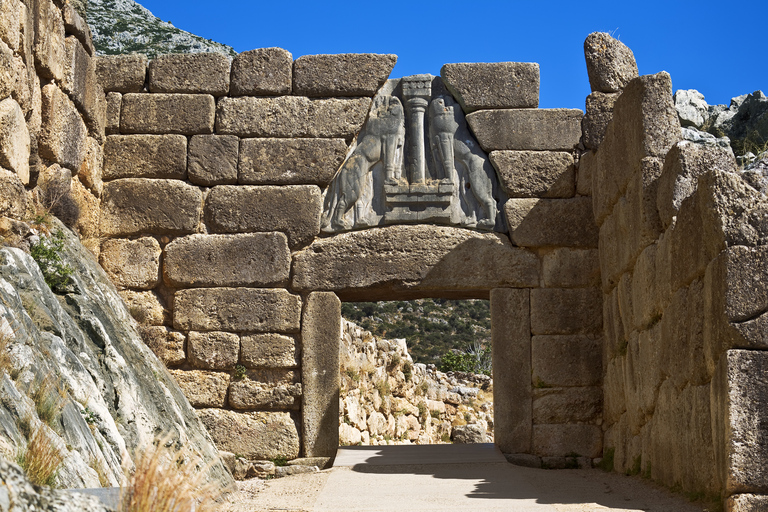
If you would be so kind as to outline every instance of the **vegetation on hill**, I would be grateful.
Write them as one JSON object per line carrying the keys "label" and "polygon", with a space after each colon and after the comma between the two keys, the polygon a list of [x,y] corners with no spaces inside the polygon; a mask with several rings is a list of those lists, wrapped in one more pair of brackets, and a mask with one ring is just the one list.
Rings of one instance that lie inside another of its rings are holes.
{"label": "vegetation on hill", "polygon": [[445,371],[452,370],[490,373],[490,351],[491,337],[489,300],[420,299],[408,301],[342,303],[342,316],[378,336],[386,338],[405,338],[409,351],[415,362],[436,365]]}

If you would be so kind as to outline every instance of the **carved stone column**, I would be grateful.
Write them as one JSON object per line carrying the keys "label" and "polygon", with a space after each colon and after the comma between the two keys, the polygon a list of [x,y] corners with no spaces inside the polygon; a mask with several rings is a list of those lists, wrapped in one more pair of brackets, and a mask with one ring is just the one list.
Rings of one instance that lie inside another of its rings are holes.
{"label": "carved stone column", "polygon": [[404,77],[402,81],[403,97],[405,101],[407,122],[406,129],[406,141],[408,147],[409,163],[408,171],[410,184],[425,183],[426,175],[425,131],[424,116],[431,97],[431,82],[433,77],[429,75],[415,75],[410,77]]}

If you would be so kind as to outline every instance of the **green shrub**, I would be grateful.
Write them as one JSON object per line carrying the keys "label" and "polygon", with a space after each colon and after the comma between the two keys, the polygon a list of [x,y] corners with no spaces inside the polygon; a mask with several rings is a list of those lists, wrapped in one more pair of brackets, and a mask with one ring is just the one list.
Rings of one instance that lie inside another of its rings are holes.
{"label": "green shrub", "polygon": [[50,238],[46,237],[41,237],[39,242],[31,248],[30,254],[37,263],[44,277],[46,284],[54,291],[62,291],[72,282],[71,277],[73,271],[70,266],[62,261],[61,253],[63,249],[64,239],[64,234],[61,230],[57,230]]}

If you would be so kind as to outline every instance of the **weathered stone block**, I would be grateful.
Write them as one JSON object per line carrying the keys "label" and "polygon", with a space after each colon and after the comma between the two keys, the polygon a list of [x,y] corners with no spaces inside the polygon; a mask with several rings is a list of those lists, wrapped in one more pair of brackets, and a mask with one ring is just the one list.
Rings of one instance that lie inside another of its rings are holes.
{"label": "weathered stone block", "polygon": [[507,237],[494,233],[482,233],[456,228],[421,225],[411,226],[402,225],[346,233],[318,240],[294,256],[293,285],[297,290],[334,290],[345,300],[375,300],[379,297],[393,298],[424,293],[445,293],[461,296],[485,297],[490,289],[498,287],[531,287],[539,284],[538,260],[534,254],[526,250],[513,247]]}
{"label": "weathered stone block", "polygon": [[95,57],[96,71],[97,79],[102,86],[105,92],[134,93],[141,92],[144,88],[147,72],[147,57],[143,55],[130,54],[132,55],[121,55],[101,56]]}
{"label": "weathered stone block", "polygon": [[584,50],[589,80],[592,90],[609,93],[619,91],[625,87],[629,81],[638,76],[638,71],[633,52],[625,45],[605,32],[594,32],[587,37],[584,44]]}
{"label": "weathered stone block", "polygon": [[590,198],[581,197],[569,199],[510,199],[504,207],[510,232],[510,238],[516,245],[526,247],[542,247],[546,246],[565,247],[597,247],[599,233],[592,214],[592,202]]}
{"label": "weathered stone block", "polygon": [[104,185],[101,207],[101,232],[107,236],[121,236],[145,233],[150,234],[170,234],[181,235],[195,232],[198,226],[201,214],[202,194],[198,188],[176,180],[162,180],[138,178],[127,178],[109,182]]}
{"label": "weathered stone block", "polygon": [[199,53],[195,54],[171,54],[158,56],[149,63],[148,78],[148,90],[153,93],[187,93],[210,94],[214,96],[226,95],[229,90],[230,78],[230,60],[225,55],[217,53]]}
{"label": "weathered stone block", "polygon": [[594,92],[586,98],[586,112],[582,120],[583,142],[586,147],[595,150],[599,147],[603,140],[607,127],[613,116],[613,109],[615,102],[619,95],[618,93],[612,94],[608,93]]}
{"label": "weathered stone block", "polygon": [[186,361],[186,352],[185,348],[186,336],[182,333],[170,329],[164,326],[158,325],[151,326],[141,326],[140,331],[143,341],[166,366],[176,366],[182,364]]}
{"label": "weathered stone block", "polygon": [[320,231],[321,197],[319,188],[315,186],[287,186],[283,187],[231,186],[224,185],[213,188],[208,195],[205,208],[205,220],[210,232],[219,233],[231,233],[277,231],[285,232],[291,247],[308,244]]}
{"label": "weathered stone block", "polygon": [[300,297],[280,289],[236,288],[183,289],[176,292],[174,306],[174,325],[181,330],[196,330],[209,331],[213,330],[293,333],[299,330],[301,303]]}
{"label": "weathered stone block", "polygon": [[634,328],[639,330],[659,320],[662,314],[662,303],[657,286],[656,253],[658,245],[652,244],[645,248],[636,261],[632,274],[632,299],[633,315],[635,322]]}
{"label": "weathered stone block", "polygon": [[579,161],[576,184],[576,193],[579,195],[588,196],[592,196],[592,176],[595,171],[596,160],[595,151],[588,151],[582,154]]}
{"label": "weathered stone block", "polygon": [[96,139],[89,137],[86,141],[86,155],[83,164],[78,173],[78,177],[86,188],[92,191],[98,197],[100,197],[103,189],[103,184],[102,180],[103,172],[103,147]]}
{"label": "weathered stone block", "polygon": [[170,370],[171,374],[179,385],[182,391],[193,407],[210,407],[221,408],[226,405],[227,392],[230,380],[230,375],[226,373],[195,370]]}
{"label": "weathered stone block", "polygon": [[239,454],[249,460],[270,460],[278,458],[293,459],[299,455],[300,444],[299,435],[295,423],[288,412],[237,412],[218,409],[203,409],[198,411],[198,416],[210,434],[214,442],[219,449]]}
{"label": "weathered stone block", "polygon": [[597,423],[602,417],[602,400],[603,392],[600,387],[579,387],[571,388],[535,389],[533,393],[533,421],[535,425],[550,424],[581,423]]}
{"label": "weathered stone block", "polygon": [[241,363],[249,368],[267,367],[272,368],[293,368],[299,366],[299,351],[294,337],[272,333],[241,335]]}
{"label": "weathered stone block", "polygon": [[531,289],[531,333],[536,334],[561,334],[600,333],[602,326],[602,295],[599,289],[591,288],[583,289]]}
{"label": "weathered stone block", "polygon": [[85,141],[88,134],[86,127],[74,104],[64,93],[52,83],[42,88],[42,129],[38,140],[40,156],[74,170],[79,169],[85,156]]}
{"label": "weathered stone block", "polygon": [[581,137],[581,125],[582,111],[567,109],[499,109],[474,112],[466,116],[466,120],[482,148],[486,151],[501,150],[534,150],[571,151],[578,144]]}
{"label": "weathered stone block", "polygon": [[0,165],[14,172],[24,184],[29,184],[30,137],[26,121],[20,106],[11,97],[0,102]]}
{"label": "weathered stone block", "polygon": [[762,510],[768,510],[768,495],[750,494],[738,494],[727,498],[725,505],[726,512],[758,512]]}
{"label": "weathered stone block", "polygon": [[503,453],[527,453],[531,451],[532,431],[532,404],[531,367],[530,300],[529,289],[497,288],[490,292],[491,308],[491,327],[494,368],[494,421],[495,443]]}
{"label": "weathered stone block", "polygon": [[291,53],[281,48],[263,48],[240,53],[234,59],[231,66],[231,80],[230,91],[232,96],[255,95],[253,96],[291,94],[292,85],[292,75],[293,59]]}
{"label": "weathered stone block", "polygon": [[215,113],[215,102],[213,96],[204,94],[124,94],[121,111],[121,133],[177,134],[190,135],[213,133]]}
{"label": "weathered stone block", "polygon": [[93,56],[95,49],[93,45],[91,31],[87,23],[71,4],[66,3],[62,8],[63,19],[66,33],[73,34],[83,46],[89,55]]}
{"label": "weathered stone block", "polygon": [[573,197],[575,189],[575,172],[573,156],[569,153],[565,152],[533,151],[492,151],[489,156],[492,163],[497,171],[500,184],[510,197],[526,198],[533,197],[556,198],[568,198]]}
{"label": "weathered stone block", "polygon": [[302,405],[304,454],[308,457],[325,456],[333,456],[339,444],[339,405],[340,375],[336,369],[339,365],[339,349],[341,326],[341,303],[334,293],[324,292],[309,293],[302,315],[302,380],[303,386]]}
{"label": "weathered stone block", "polygon": [[498,63],[463,63],[445,64],[441,69],[441,76],[445,85],[460,104],[465,113],[481,109],[537,108],[539,100],[539,65],[535,63],[508,62]]}
{"label": "weathered stone block", "polygon": [[226,332],[201,332],[189,331],[188,336],[187,350],[189,363],[198,368],[217,370],[232,370],[239,361],[240,339],[237,334]]}
{"label": "weathered stone block", "polygon": [[182,135],[109,135],[106,140],[104,147],[104,157],[103,180],[111,180],[121,178],[146,178],[187,179],[187,139]]}
{"label": "weathered stone block", "polygon": [[299,382],[299,373],[290,370],[274,369],[249,370],[244,379],[233,381],[230,386],[228,403],[233,409],[298,409],[300,405],[300,398],[302,394],[302,386]]}
{"label": "weathered stone block", "polygon": [[397,56],[390,54],[338,54],[334,55],[309,55],[301,56],[293,62],[293,94],[314,97],[351,96],[373,96],[376,92],[387,79],[397,60]]}
{"label": "weathered stone block", "polygon": [[237,183],[238,177],[238,156],[240,142],[238,138],[233,136],[207,135],[195,135],[190,139],[189,148],[188,177],[191,182],[199,185],[208,186]]}
{"label": "weathered stone block", "polygon": [[97,81],[93,59],[83,47],[77,38],[70,36],[65,40],[66,53],[63,72],[62,89],[67,93],[78,108],[83,112],[85,121],[92,137],[102,140],[106,119],[106,104],[103,90]]}
{"label": "weathered stone block", "polygon": [[24,218],[26,213],[27,197],[26,191],[24,185],[16,173],[0,168],[0,188],[3,192],[0,195],[0,216],[4,216],[16,219],[20,219]]}
{"label": "weathered stone block", "polygon": [[223,98],[218,102],[216,117],[216,132],[222,134],[230,134],[242,137],[299,137],[350,138],[359,132],[367,115],[371,102],[369,98],[312,99],[298,96],[283,96],[275,98],[255,98],[251,97]]}
{"label": "weathered stone block", "polygon": [[545,253],[541,256],[542,264],[541,276],[545,287],[552,288],[564,288],[598,286],[600,282],[599,253],[597,249],[581,249],[559,248]]}
{"label": "weathered stone block", "polygon": [[8,45],[12,50],[18,50],[20,41],[20,30],[19,32],[22,10],[22,4],[20,0],[9,0],[0,5],[0,39]]}
{"label": "weathered stone block", "polygon": [[600,386],[602,379],[602,359],[601,340],[584,336],[533,336],[531,340],[532,382],[539,387],[561,387]]}
{"label": "weathered stone block", "polygon": [[117,92],[110,92],[106,94],[106,107],[105,130],[106,135],[118,134],[120,130],[120,119],[122,100],[122,94]]}
{"label": "weathered stone block", "polygon": [[[9,97],[14,92],[19,76],[19,67],[17,67],[14,53],[4,42],[0,41],[0,97],[5,98]],[[24,68],[24,64],[22,60],[20,68]]]}
{"label": "weathered stone block", "polygon": [[62,79],[65,50],[65,31],[60,9],[56,6],[52,0],[39,0],[30,12],[34,17],[34,46],[35,64],[39,74],[44,78],[58,81]]}
{"label": "weathered stone block", "polygon": [[158,286],[160,279],[160,258],[162,251],[156,239],[151,237],[144,237],[136,240],[108,239],[101,245],[100,263],[109,277],[116,286],[141,289],[150,289]]}
{"label": "weathered stone block", "polygon": [[131,315],[141,324],[147,326],[161,326],[165,324],[169,313],[164,300],[157,291],[142,291],[124,290],[119,292],[121,297],[125,302]]}
{"label": "weathered stone block", "polygon": [[286,236],[281,232],[231,235],[208,235],[196,234],[174,240],[165,247],[164,270],[164,280],[172,287],[259,286],[279,286],[287,284],[290,270],[290,255]]}
{"label": "weathered stone block", "polygon": [[567,424],[557,424],[553,425],[533,425],[533,453],[540,456],[563,456],[575,454],[592,458],[599,457],[602,453],[602,431],[599,426],[591,425]]}
{"label": "weathered stone block", "polygon": [[238,178],[240,184],[273,184],[277,185],[296,184],[313,184],[323,187],[327,186],[344,160],[347,150],[347,143],[342,139],[289,139],[268,138],[264,139],[244,139],[241,143]]}

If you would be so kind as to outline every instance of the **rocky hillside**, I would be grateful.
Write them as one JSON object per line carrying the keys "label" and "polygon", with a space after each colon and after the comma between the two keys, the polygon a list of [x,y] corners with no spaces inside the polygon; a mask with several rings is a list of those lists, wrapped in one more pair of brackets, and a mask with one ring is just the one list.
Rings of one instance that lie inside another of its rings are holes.
{"label": "rocky hillside", "polygon": [[232,56],[237,53],[229,46],[206,39],[175,27],[169,22],[162,21],[141,5],[133,0],[88,0],[86,17],[93,35],[93,40],[97,53],[106,55],[138,53],[145,54],[151,58],[159,55],[171,53],[197,53],[214,52]]}
{"label": "rocky hillside", "polygon": [[341,380],[340,415],[340,441],[342,445],[427,444],[444,443],[493,442],[493,418],[492,379],[487,376],[454,372],[442,373],[432,365],[413,363],[404,339],[384,339],[376,337],[356,324],[344,320],[340,352]]}

